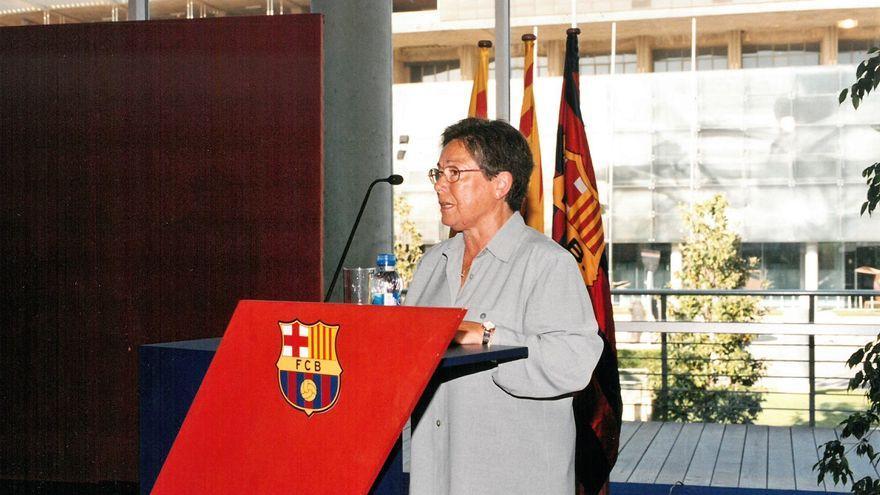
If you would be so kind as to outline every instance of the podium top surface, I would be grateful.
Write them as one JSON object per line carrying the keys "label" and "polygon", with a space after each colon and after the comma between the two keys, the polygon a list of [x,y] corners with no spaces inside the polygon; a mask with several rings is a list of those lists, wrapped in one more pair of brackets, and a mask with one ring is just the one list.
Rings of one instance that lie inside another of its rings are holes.
{"label": "podium top surface", "polygon": [[[465,345],[461,346],[453,345],[448,348],[441,359],[439,367],[444,368],[475,364],[490,361],[507,361],[521,359],[528,357],[528,348],[523,346],[495,346]],[[146,344],[141,347],[154,348],[161,348],[193,351],[216,352],[221,340],[220,338],[201,339],[151,344]]]}

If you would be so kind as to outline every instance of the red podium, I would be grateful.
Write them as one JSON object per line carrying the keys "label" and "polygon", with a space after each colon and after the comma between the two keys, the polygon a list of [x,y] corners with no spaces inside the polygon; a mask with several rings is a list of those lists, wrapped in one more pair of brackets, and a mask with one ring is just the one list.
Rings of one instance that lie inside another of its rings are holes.
{"label": "red podium", "polygon": [[[364,306],[310,303],[240,301],[154,485],[152,493],[368,493],[405,424],[443,356],[465,311],[461,309]],[[451,348],[451,358],[462,365],[481,361],[481,346]],[[493,359],[514,359],[526,356],[525,347],[506,354],[504,349],[493,348]],[[153,380],[153,389],[174,382],[170,376]],[[149,433],[142,427],[142,448]],[[168,349],[169,343],[146,347]]]}

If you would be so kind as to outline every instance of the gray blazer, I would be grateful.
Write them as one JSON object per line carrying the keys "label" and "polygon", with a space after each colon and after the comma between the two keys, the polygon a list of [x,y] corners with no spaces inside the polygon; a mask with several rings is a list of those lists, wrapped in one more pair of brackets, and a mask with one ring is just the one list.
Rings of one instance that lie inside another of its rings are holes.
{"label": "gray blazer", "polygon": [[494,322],[497,328],[492,343],[496,345],[528,345],[529,358],[500,364],[497,368],[466,375],[441,384],[412,433],[410,494],[501,494],[534,493],[571,495],[574,491],[575,428],[570,393],[585,388],[601,354],[603,346],[585,286],[573,256],[545,236],[526,226],[519,213],[514,214],[473,262],[467,281],[459,287],[464,245],[461,233],[426,252],[415,274],[406,299],[406,305],[467,308],[466,320]]}

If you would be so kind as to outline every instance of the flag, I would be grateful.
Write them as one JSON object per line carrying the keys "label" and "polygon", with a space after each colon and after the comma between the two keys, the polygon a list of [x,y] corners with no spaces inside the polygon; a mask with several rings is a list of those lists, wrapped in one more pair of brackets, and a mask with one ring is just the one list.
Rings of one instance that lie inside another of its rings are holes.
{"label": "flag", "polygon": [[478,44],[480,54],[479,64],[475,75],[468,113],[468,117],[474,117],[484,119],[488,119],[487,104],[488,70],[489,62],[489,50],[492,45],[491,41],[485,40],[481,40]]}
{"label": "flag", "polygon": [[539,232],[544,233],[543,187],[542,182],[541,156],[535,107],[533,87],[534,71],[534,44],[537,36],[531,34],[522,35],[525,56],[524,67],[524,89],[520,120],[519,129],[528,142],[533,158],[534,164],[522,210],[526,223]]}
{"label": "flag", "polygon": [[575,469],[579,493],[588,494],[608,493],[608,477],[617,457],[621,423],[622,404],[617,363],[616,346],[601,211],[594,172],[581,114],[579,99],[578,28],[567,29],[565,61],[557,137],[556,160],[553,188],[553,239],[570,251],[579,264],[605,346],[589,385],[574,397],[574,413],[576,424],[576,452]]}

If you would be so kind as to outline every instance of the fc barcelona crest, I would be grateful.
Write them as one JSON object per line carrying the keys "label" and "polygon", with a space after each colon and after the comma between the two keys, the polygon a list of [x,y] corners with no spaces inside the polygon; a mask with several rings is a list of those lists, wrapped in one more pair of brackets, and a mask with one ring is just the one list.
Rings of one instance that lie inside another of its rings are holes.
{"label": "fc barcelona crest", "polygon": [[339,396],[341,368],[337,357],[336,342],[339,327],[318,322],[310,325],[295,320],[290,322],[279,322],[282,339],[282,348],[277,364],[280,390],[285,399],[291,406],[304,412],[307,416],[328,410],[334,406]]}

